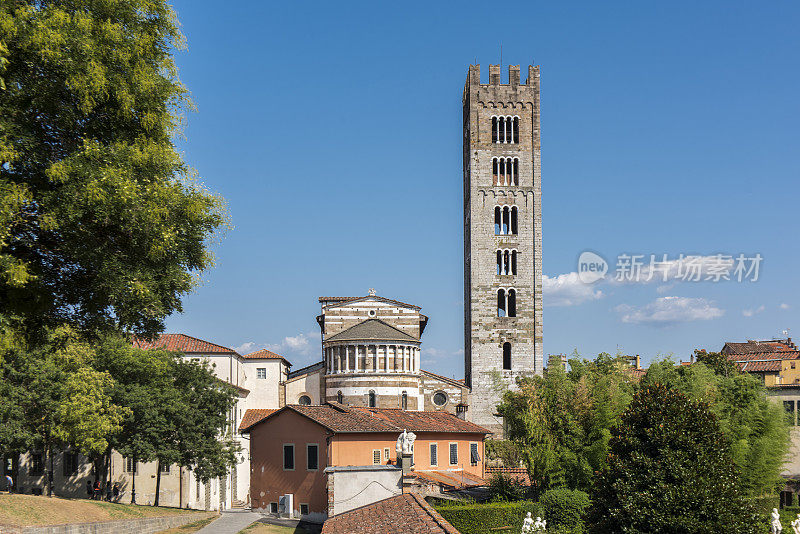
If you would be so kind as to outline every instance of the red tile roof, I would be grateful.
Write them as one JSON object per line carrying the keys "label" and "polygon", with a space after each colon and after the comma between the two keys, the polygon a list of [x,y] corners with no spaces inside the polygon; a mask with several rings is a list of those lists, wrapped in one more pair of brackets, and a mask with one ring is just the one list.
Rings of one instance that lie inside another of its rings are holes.
{"label": "red tile roof", "polygon": [[460,534],[457,530],[450,524],[419,495],[411,493],[396,496],[329,518],[323,525],[322,534]]}
{"label": "red tile roof", "polygon": [[529,474],[525,468],[501,467],[486,467],[485,472],[487,479],[491,480],[492,477],[497,474],[502,475],[509,478],[514,479],[521,484],[526,486],[530,486],[532,485]]}
{"label": "red tile roof", "polygon": [[278,359],[282,360],[291,366],[291,363],[282,356],[275,353],[266,349],[262,349],[242,356],[243,359]]}
{"label": "red tile roof", "polygon": [[458,387],[465,387],[465,383],[464,379],[458,379],[446,377],[423,369],[419,369],[421,373],[428,375],[435,379],[443,381],[449,383]]}
{"label": "red tile roof", "polygon": [[478,476],[462,470],[416,470],[411,472],[408,476],[417,478],[425,481],[432,482],[441,486],[452,489],[461,489],[475,487],[482,487],[487,485],[486,481],[482,478]]}
{"label": "red tile roof", "polygon": [[277,411],[277,409],[247,409],[239,426],[239,431],[241,432],[253,426],[273,413]]}
{"label": "red tile roof", "polygon": [[142,339],[134,338],[133,341],[134,346],[143,349],[161,349],[186,353],[215,354],[237,354],[235,350],[184,334],[171,334],[162,334],[152,341],[147,341]]}
{"label": "red tile roof", "polygon": [[757,341],[750,340],[744,343],[725,343],[721,352],[743,372],[780,372],[782,360],[795,360],[800,359],[800,352],[790,340],[781,340]]}
{"label": "red tile roof", "polygon": [[[361,408],[347,406],[332,402],[321,405],[288,405],[280,410],[293,410],[332,431],[340,433],[381,432],[399,433],[405,430],[416,432],[440,432],[489,434],[491,431],[443,411],[431,412],[420,412],[395,409]],[[240,424],[240,431],[244,432],[268,418],[270,413],[248,425]]]}

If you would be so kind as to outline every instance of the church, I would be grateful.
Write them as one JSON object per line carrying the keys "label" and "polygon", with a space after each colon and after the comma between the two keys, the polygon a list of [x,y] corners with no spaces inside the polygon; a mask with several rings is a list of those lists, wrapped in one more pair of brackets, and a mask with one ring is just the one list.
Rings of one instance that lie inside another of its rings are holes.
{"label": "church", "polygon": [[[421,368],[422,338],[429,320],[419,306],[377,294],[373,289],[363,296],[319,297],[320,313],[316,318],[321,334],[320,361],[296,370],[287,359],[266,349],[243,355],[230,348],[183,334],[164,334],[152,342],[136,342],[142,348],[162,348],[181,352],[189,359],[203,359],[212,364],[218,377],[235,387],[240,397],[229,418],[232,431],[247,429],[285,405],[319,405],[331,403],[358,408],[394,409],[411,412],[448,412],[503,437],[503,422],[495,410],[503,390],[515,387],[516,377],[542,373],[542,259],[539,67],[528,66],[526,82],[521,83],[519,66],[508,66],[507,84],[502,82],[500,65],[490,65],[487,83],[482,83],[479,65],[470,65],[463,93],[464,305],[464,379],[447,378]],[[235,434],[244,451],[228,476],[204,485],[189,471],[169,466],[162,467],[161,504],[215,510],[247,505],[250,501],[250,437],[240,432]],[[138,503],[154,500],[155,464],[145,464],[113,453],[111,463],[112,480],[121,482],[125,494],[136,488]],[[87,462],[66,450],[55,458],[54,485],[57,495],[79,497],[92,474]],[[45,473],[40,453],[21,454],[18,486],[24,493],[42,492]]]}

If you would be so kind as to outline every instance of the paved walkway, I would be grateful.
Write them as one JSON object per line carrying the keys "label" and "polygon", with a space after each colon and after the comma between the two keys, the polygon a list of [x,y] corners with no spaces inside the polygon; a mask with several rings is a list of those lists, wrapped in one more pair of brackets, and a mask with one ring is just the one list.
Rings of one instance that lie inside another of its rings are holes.
{"label": "paved walkway", "polygon": [[197,532],[197,534],[236,534],[241,530],[263,517],[261,514],[245,510],[233,510],[222,512],[221,516],[217,519]]}

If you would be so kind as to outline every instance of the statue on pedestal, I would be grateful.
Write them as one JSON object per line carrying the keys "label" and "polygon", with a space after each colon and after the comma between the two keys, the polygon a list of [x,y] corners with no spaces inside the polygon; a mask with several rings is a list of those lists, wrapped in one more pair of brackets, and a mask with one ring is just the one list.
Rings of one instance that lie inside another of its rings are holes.
{"label": "statue on pedestal", "polygon": [[800,534],[800,514],[797,514],[797,518],[790,523],[791,526],[794,532],[794,534]]}
{"label": "statue on pedestal", "polygon": [[771,515],[772,520],[771,523],[771,534],[780,534],[782,531],[782,526],[780,522],[780,515],[777,508],[773,508]]}
{"label": "statue on pedestal", "polygon": [[534,521],[533,530],[535,532],[542,532],[546,531],[546,520],[544,520],[539,517],[537,517],[535,523]]}
{"label": "statue on pedestal", "polygon": [[396,445],[396,453],[399,455],[412,455],[413,444],[417,436],[412,432],[408,432],[404,429],[403,433],[400,434],[397,440]]}

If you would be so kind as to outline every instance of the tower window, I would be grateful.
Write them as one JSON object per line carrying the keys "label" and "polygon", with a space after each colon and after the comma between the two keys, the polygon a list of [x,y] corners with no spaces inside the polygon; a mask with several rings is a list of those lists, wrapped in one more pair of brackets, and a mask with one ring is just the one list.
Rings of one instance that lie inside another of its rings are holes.
{"label": "tower window", "polygon": [[492,143],[515,144],[519,142],[519,117],[513,116],[496,116],[492,118]]}
{"label": "tower window", "polygon": [[371,407],[376,407],[376,394],[373,390],[368,393],[368,406]]}
{"label": "tower window", "polygon": [[511,370],[511,345],[509,342],[505,342],[502,347],[503,355],[503,370]]}
{"label": "tower window", "polygon": [[497,317],[516,317],[516,290],[512,288],[506,290],[502,288],[497,291]]}
{"label": "tower window", "polygon": [[493,186],[519,186],[519,158],[496,158],[492,158]]}
{"label": "tower window", "polygon": [[494,213],[494,225],[495,235],[516,235],[518,232],[518,208],[515,206],[496,206]]}
{"label": "tower window", "polygon": [[343,404],[343,393],[342,391],[338,391],[337,394],[337,402],[341,404]]}
{"label": "tower window", "polygon": [[501,249],[496,251],[496,275],[517,275],[517,251],[515,250]]}
{"label": "tower window", "polygon": [[407,392],[403,391],[401,397],[401,407],[404,411],[408,409],[408,396]]}

